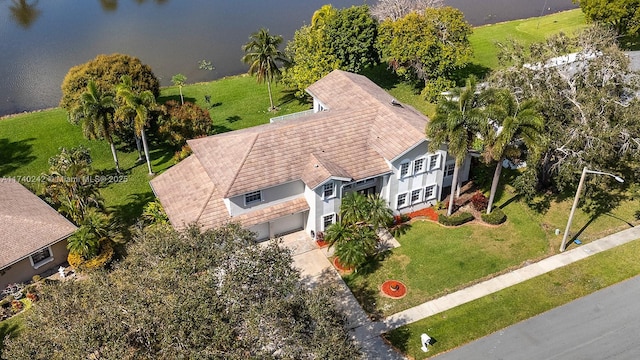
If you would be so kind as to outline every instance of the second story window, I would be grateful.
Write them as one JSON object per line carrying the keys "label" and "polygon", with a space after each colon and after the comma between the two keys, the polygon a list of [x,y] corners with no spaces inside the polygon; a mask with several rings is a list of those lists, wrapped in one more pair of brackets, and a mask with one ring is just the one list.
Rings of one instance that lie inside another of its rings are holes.
{"label": "second story window", "polygon": [[401,179],[407,176],[409,172],[409,169],[410,163],[408,162],[404,163],[403,162],[400,166],[400,171],[399,176]]}
{"label": "second story window", "polygon": [[416,174],[423,172],[425,167],[425,159],[423,158],[419,158],[421,159],[416,159],[414,162],[413,173]]}
{"label": "second story window", "polygon": [[325,184],[324,183],[323,190],[323,198],[325,199],[333,197],[335,193],[335,186],[333,181]]}
{"label": "second story window", "polygon": [[453,175],[455,168],[455,163],[450,163],[445,166],[444,174],[445,172],[444,176],[447,177],[453,176]]}
{"label": "second story window", "polygon": [[245,205],[248,205],[262,201],[261,191],[255,191],[253,192],[252,192],[245,194]]}

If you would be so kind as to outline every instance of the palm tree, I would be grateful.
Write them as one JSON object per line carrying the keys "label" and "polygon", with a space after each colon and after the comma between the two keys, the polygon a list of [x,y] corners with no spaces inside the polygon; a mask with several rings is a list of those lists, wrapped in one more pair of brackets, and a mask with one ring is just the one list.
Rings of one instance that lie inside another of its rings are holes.
{"label": "palm tree", "polygon": [[245,63],[250,64],[249,71],[250,76],[256,74],[258,83],[267,82],[270,102],[270,111],[275,110],[273,102],[271,87],[271,82],[275,79],[279,78],[281,74],[278,63],[286,66],[289,62],[285,55],[278,48],[283,40],[281,36],[271,36],[266,28],[262,28],[257,32],[253,33],[250,37],[250,41],[241,47],[245,54],[241,59]]}
{"label": "palm tree", "polygon": [[91,140],[98,139],[104,139],[109,143],[117,172],[120,172],[119,163],[115,146],[113,139],[114,124],[113,119],[115,107],[115,103],[113,97],[109,94],[104,93],[99,90],[93,80],[90,80],[88,84],[87,89],[81,96],[81,106],[73,111],[72,116],[76,118],[82,125],[84,136]]}
{"label": "palm tree", "polygon": [[474,78],[469,78],[464,89],[457,88],[453,90],[450,98],[445,98],[437,104],[435,117],[427,124],[426,135],[431,141],[429,146],[431,151],[437,151],[443,143],[447,143],[449,152],[455,159],[455,164],[447,215],[452,214],[456,188],[459,184],[459,170],[466,157],[474,139],[484,126],[481,99],[476,90],[476,82]]}
{"label": "palm tree", "polygon": [[184,100],[182,91],[182,87],[184,86],[187,79],[188,78],[184,75],[179,73],[179,74],[174,75],[171,80],[174,86],[178,86],[179,88],[180,96],[181,100],[181,104],[184,105]]}
{"label": "palm tree", "polygon": [[393,219],[393,214],[392,210],[388,206],[386,200],[378,195],[370,195],[367,199],[367,222],[372,225],[374,229],[378,229],[385,226],[390,223]]}
{"label": "palm tree", "polygon": [[121,83],[117,85],[117,97],[123,100],[124,104],[124,111],[134,114],[133,116],[134,127],[136,134],[142,138],[143,146],[148,167],[149,175],[153,175],[150,159],[149,152],[145,130],[149,116],[149,112],[156,107],[156,102],[155,97],[152,92],[148,90],[138,93],[133,88],[131,77],[127,75],[123,75],[121,78]]}
{"label": "palm tree", "polygon": [[352,225],[364,221],[366,218],[366,214],[368,205],[366,197],[356,192],[348,193],[342,198],[340,208],[340,220],[348,225]]}
{"label": "palm tree", "polygon": [[543,144],[544,120],[536,108],[537,104],[534,100],[525,100],[521,104],[512,93],[506,90],[490,91],[488,97],[490,102],[486,109],[487,115],[491,120],[496,121],[497,129],[490,128],[490,132],[485,137],[487,141],[485,156],[490,160],[496,160],[497,164],[494,173],[487,209],[487,215],[491,212],[501,173],[504,159],[520,155],[522,146],[526,148],[529,158],[534,160]]}

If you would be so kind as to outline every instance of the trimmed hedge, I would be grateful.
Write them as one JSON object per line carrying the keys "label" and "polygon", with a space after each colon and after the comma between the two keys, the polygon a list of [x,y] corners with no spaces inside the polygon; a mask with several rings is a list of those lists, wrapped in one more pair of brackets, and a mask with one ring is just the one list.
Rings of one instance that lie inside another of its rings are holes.
{"label": "trimmed hedge", "polygon": [[448,226],[456,226],[461,225],[467,222],[474,220],[474,216],[470,213],[466,212],[462,212],[451,216],[442,215],[442,214],[438,216],[438,222],[443,225]]}
{"label": "trimmed hedge", "polygon": [[482,220],[486,223],[494,225],[498,225],[501,224],[506,221],[506,214],[499,208],[494,208],[490,214],[483,213],[481,216]]}

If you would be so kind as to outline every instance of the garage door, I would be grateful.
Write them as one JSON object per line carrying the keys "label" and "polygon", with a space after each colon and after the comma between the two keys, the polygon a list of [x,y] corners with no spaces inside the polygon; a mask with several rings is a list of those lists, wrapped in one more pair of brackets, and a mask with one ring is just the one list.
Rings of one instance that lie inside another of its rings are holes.
{"label": "garage door", "polygon": [[257,234],[256,237],[257,241],[261,241],[268,240],[269,238],[269,224],[267,223],[262,223],[264,224],[260,224],[249,227],[248,230],[249,230]]}
{"label": "garage door", "polygon": [[276,237],[304,229],[304,220],[303,213],[298,213],[292,215],[286,216],[275,220],[271,222],[271,236]]}

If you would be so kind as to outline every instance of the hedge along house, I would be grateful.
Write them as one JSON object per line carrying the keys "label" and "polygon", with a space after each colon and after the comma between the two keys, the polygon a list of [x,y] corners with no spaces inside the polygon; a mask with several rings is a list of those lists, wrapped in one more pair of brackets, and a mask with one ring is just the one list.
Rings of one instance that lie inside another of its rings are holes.
{"label": "hedge along house", "polygon": [[[351,191],[382,196],[395,213],[406,213],[433,205],[442,195],[443,187],[451,187],[454,159],[447,156],[446,147],[430,154],[424,132],[429,119],[409,106],[400,103],[366,77],[343,71],[336,70],[309,87],[307,91],[313,98],[313,110],[284,117],[269,124],[188,141],[193,154],[151,181],[152,189],[164,207],[173,226],[179,228],[195,223],[204,228],[211,228],[233,220],[257,233],[258,239],[262,240],[304,229],[312,238],[337,220],[342,197]],[[460,173],[462,181],[468,180],[469,160]]]}
{"label": "hedge along house", "polygon": [[76,227],[45,202],[15,180],[7,178],[0,178],[0,290],[4,290],[9,283],[28,282],[35,274],[41,274],[66,262],[68,253],[66,239],[76,231]]}

